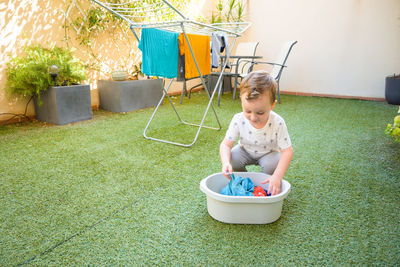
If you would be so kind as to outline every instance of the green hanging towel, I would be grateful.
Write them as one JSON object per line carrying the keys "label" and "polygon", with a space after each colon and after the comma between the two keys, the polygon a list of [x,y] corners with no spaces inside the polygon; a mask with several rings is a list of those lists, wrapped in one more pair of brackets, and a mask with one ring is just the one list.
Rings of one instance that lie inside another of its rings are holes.
{"label": "green hanging towel", "polygon": [[178,39],[179,33],[172,32],[156,29],[142,29],[141,37],[138,48],[142,51],[142,72],[149,76],[158,76],[166,78],[176,78],[178,73]]}

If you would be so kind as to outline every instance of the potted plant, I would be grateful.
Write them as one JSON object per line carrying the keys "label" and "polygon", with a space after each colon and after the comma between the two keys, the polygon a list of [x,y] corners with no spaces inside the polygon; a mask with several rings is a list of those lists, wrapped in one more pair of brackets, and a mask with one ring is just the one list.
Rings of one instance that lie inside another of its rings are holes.
{"label": "potted plant", "polygon": [[6,89],[8,93],[26,97],[33,96],[35,108],[36,118],[39,120],[60,125],[82,120],[91,119],[92,115],[90,91],[90,86],[78,84],[86,79],[86,71],[85,67],[81,61],[74,57],[71,50],[55,46],[52,48],[44,48],[40,45],[24,47],[24,55],[16,57],[9,62],[6,70],[7,78]]}
{"label": "potted plant", "polygon": [[125,81],[127,78],[127,71],[125,70],[114,70],[116,71],[112,71],[111,75],[113,80],[116,81]]}
{"label": "potted plant", "polygon": [[400,105],[400,75],[393,74],[395,75],[386,77],[385,82],[385,97],[387,101],[389,104]]}
{"label": "potted plant", "polygon": [[130,79],[133,80],[142,80],[144,79],[144,75],[141,71],[142,63],[140,62],[137,64],[133,65],[133,71],[131,72]]}

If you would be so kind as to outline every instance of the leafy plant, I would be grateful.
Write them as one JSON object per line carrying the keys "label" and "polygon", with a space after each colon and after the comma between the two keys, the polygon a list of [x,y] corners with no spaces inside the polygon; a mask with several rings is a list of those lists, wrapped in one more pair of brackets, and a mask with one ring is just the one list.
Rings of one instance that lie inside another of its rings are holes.
{"label": "leafy plant", "polygon": [[131,76],[135,78],[133,79],[138,79],[139,74],[141,76],[143,76],[143,73],[141,72],[142,66],[142,62],[138,62],[140,63],[134,65],[133,68],[133,72],[132,70]]}
{"label": "leafy plant", "polygon": [[[385,132],[388,135],[392,137],[393,137],[395,142],[400,142],[400,115],[394,116],[394,122],[392,126],[392,124],[388,124],[386,129]],[[398,113],[400,114],[400,105],[399,108]]]}
{"label": "leafy plant", "polygon": [[55,47],[51,49],[42,47],[40,44],[35,46],[26,46],[24,49],[24,54],[16,57],[7,63],[6,73],[7,77],[6,90],[10,95],[29,96],[37,96],[39,104],[41,103],[40,97],[40,93],[47,90],[49,86],[53,85],[54,83],[49,73],[50,66],[55,65],[60,69],[56,81],[56,86],[63,86],[80,83],[82,81],[86,79],[86,68],[78,59],[74,57],[71,50],[59,47]]}
{"label": "leafy plant", "polygon": [[233,22],[239,22],[243,21],[244,15],[244,8],[245,6],[242,0],[219,0],[216,5],[217,14],[213,13],[212,12],[211,23]]}

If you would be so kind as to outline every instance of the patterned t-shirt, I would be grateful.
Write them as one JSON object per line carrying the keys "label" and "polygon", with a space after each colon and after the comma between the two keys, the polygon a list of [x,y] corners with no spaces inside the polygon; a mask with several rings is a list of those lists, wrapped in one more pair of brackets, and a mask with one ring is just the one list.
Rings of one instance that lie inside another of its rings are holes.
{"label": "patterned t-shirt", "polygon": [[242,112],[234,115],[226,134],[225,138],[231,141],[235,141],[239,139],[239,145],[247,151],[252,157],[258,158],[270,152],[285,149],[291,146],[291,142],[285,122],[282,117],[271,110],[267,124],[261,129],[254,128]]}

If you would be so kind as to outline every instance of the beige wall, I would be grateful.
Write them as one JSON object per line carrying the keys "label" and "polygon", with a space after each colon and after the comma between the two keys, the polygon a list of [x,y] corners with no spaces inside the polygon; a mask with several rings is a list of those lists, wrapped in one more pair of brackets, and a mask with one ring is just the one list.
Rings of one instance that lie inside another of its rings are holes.
{"label": "beige wall", "polygon": [[[5,70],[7,62],[21,52],[22,48],[25,43],[39,43],[53,45],[60,42],[63,37],[63,32],[58,30],[56,31],[53,30],[53,25],[60,26],[57,22],[60,18],[55,12],[58,5],[53,4],[55,1],[47,1],[45,2],[37,0],[23,0],[19,1],[11,0],[0,1],[0,88],[4,87],[6,80]],[[19,100],[6,98],[4,90],[0,89],[0,113],[8,112],[15,113],[23,113],[27,99]],[[28,110],[28,115],[34,114],[34,109],[32,103]],[[0,116],[0,120],[8,119],[8,116]]]}
{"label": "beige wall", "polygon": [[[68,9],[70,1],[66,0],[45,1],[35,0],[8,0],[0,2],[0,102],[0,113],[23,113],[28,99],[16,98],[9,98],[3,89],[7,79],[5,71],[6,67],[6,63],[14,57],[21,54],[24,45],[33,45],[40,44],[45,47],[50,47],[56,45],[63,47],[69,47],[75,50],[75,55],[86,63],[89,61],[89,52],[85,47],[79,46],[79,42],[76,39],[76,31],[72,30],[66,31],[63,27],[65,20],[64,12]],[[95,43],[93,49],[102,52],[97,56],[104,62],[100,67],[102,72],[89,72],[87,83],[91,84],[92,88],[95,88],[96,80],[102,77],[106,78],[109,70],[121,64],[120,60],[113,60],[117,54],[128,55],[131,51],[119,46],[115,46],[112,38],[108,38],[116,34],[120,36],[116,30],[114,34],[104,33],[105,36],[99,36],[105,41]],[[96,90],[91,90],[92,106],[98,106],[99,102],[98,95]],[[27,116],[34,116],[34,111],[33,102],[29,104]],[[89,1],[77,1],[80,7],[83,11],[88,5]],[[73,19],[79,10],[72,7],[69,18]],[[9,116],[2,115],[0,120],[6,120]],[[70,42],[65,42],[67,36]]]}
{"label": "beige wall", "polygon": [[[24,45],[37,44],[47,47],[55,45],[76,49],[75,54],[86,63],[91,62],[96,62],[99,71],[88,71],[88,82],[91,86],[92,106],[99,106],[99,99],[97,89],[97,79],[110,79],[111,70],[122,69],[132,69],[132,65],[141,60],[141,55],[137,47],[137,41],[129,29],[122,30],[119,24],[110,25],[111,27],[92,40],[92,44],[89,48],[80,45],[76,38],[76,31],[71,28],[66,32],[63,27],[65,20],[64,14],[68,9],[72,0],[54,0],[50,1],[34,0],[0,0],[0,113],[23,113],[28,99],[8,98],[3,89],[6,82],[6,63],[16,56],[21,54]],[[190,15],[195,16],[202,12],[206,12],[211,6],[204,0],[191,0],[197,5],[196,10]],[[90,4],[90,0],[75,0],[81,10],[85,10]],[[74,6],[69,13],[69,18],[73,20],[80,11]],[[175,83],[170,92],[180,92],[182,88],[182,83]],[[29,104],[27,116],[34,116],[34,108],[32,103]],[[0,115],[0,121],[8,119],[12,115]],[[199,82],[194,80],[188,83],[189,87]],[[88,55],[93,52],[96,56],[96,60]],[[66,36],[69,41],[65,42]]]}
{"label": "beige wall", "polygon": [[263,56],[265,61],[272,60],[279,50],[282,43],[293,39],[298,41],[288,61],[288,67],[283,74],[281,82],[281,90],[296,92],[384,98],[384,78],[388,75],[400,72],[400,0],[394,0],[258,0],[247,0],[248,18],[253,24],[242,39],[251,41],[255,40],[260,42],[258,54]]}

